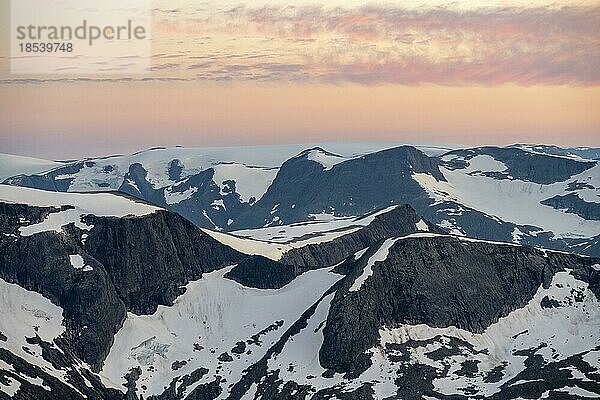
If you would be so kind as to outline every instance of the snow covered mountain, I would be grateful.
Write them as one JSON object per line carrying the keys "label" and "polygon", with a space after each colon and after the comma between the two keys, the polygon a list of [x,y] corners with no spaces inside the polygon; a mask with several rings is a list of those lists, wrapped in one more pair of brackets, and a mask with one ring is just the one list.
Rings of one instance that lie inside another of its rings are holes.
{"label": "snow covered mountain", "polygon": [[16,175],[41,173],[67,164],[66,162],[51,161],[42,159],[8,154],[0,154],[0,181],[3,181],[8,178]]}
{"label": "snow covered mountain", "polygon": [[554,146],[520,145],[451,150],[442,148],[401,146],[385,149],[385,144],[331,144],[329,148],[315,147],[304,151],[299,145],[246,148],[198,149],[190,148],[157,148],[131,155],[82,160],[37,174],[25,173],[5,179],[8,184],[57,191],[81,192],[98,191],[120,191],[178,213],[199,226],[221,231],[247,231],[265,227],[265,231],[288,230],[288,226],[300,223],[308,224],[329,219],[333,228],[340,219],[360,216],[391,205],[410,204],[418,213],[447,232],[488,240],[510,241],[591,255],[600,255],[600,171],[597,148],[579,148],[562,149]]}
{"label": "snow covered mountain", "polygon": [[286,226],[276,233],[273,227],[230,234],[199,228],[176,214],[123,194],[89,193],[59,193],[0,184],[0,302],[3,316],[0,320],[0,399],[269,399],[542,398],[587,398],[600,395],[600,259],[519,245],[449,235],[406,205],[393,205],[358,218],[339,217]]}

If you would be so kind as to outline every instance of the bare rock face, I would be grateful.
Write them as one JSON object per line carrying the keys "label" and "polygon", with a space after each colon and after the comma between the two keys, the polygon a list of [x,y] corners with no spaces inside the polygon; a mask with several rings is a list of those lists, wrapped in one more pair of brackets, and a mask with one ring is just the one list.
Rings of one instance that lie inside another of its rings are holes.
{"label": "bare rock face", "polygon": [[[386,238],[408,235],[419,231],[416,225],[422,219],[410,205],[399,205],[391,211],[377,215],[370,224],[355,232],[341,236],[331,241],[317,244],[312,244],[286,252],[281,259],[281,263],[294,265],[306,270],[318,267],[334,265],[359,251],[371,246]],[[443,231],[431,223],[425,221],[428,231],[442,233]]]}
{"label": "bare rock face", "polygon": [[[500,173],[497,172],[487,173],[488,176],[500,179],[510,176],[514,178],[541,184],[549,184],[566,180],[573,176],[589,169],[596,165],[596,161],[579,161],[564,157],[554,157],[544,154],[539,154],[533,153],[517,148],[503,148],[486,146],[480,148],[455,150],[446,154],[451,155],[458,155],[468,160],[478,155],[488,155],[501,162],[507,166],[507,170]],[[452,162],[446,166],[453,168]]]}
{"label": "bare rock face", "polygon": [[309,215],[335,209],[336,215],[361,215],[394,204],[429,204],[431,201],[424,190],[410,175],[414,172],[428,173],[440,180],[445,180],[439,169],[439,160],[427,157],[424,153],[410,146],[403,146],[370,154],[338,164],[327,170],[320,164],[308,159],[309,151],[324,151],[319,148],[308,150],[283,163],[274,181],[262,198],[247,212],[235,218],[234,229],[264,225],[272,220],[271,210],[278,203],[277,216],[284,223],[289,223],[308,220]]}
{"label": "bare rock face", "polygon": [[[109,351],[114,335],[121,326],[128,311],[140,314],[154,313],[158,305],[170,305],[183,291],[182,286],[201,277],[203,273],[237,263],[249,257],[215,241],[181,216],[165,211],[160,211],[140,217],[125,218],[85,216],[85,222],[94,227],[89,231],[83,231],[73,225],[67,225],[61,233],[53,231],[40,232],[29,236],[21,236],[18,231],[19,226],[40,222],[50,213],[57,212],[62,208],[37,207],[15,204],[0,203],[0,278],[42,294],[64,310],[67,331],[61,343],[66,349],[98,370]],[[70,255],[80,255],[90,270],[74,268],[70,260]]]}
{"label": "bare rock face", "polygon": [[557,209],[567,210],[565,212],[576,214],[585,219],[590,220],[600,220],[600,203],[591,202],[587,202],[575,194],[571,193],[566,195],[558,195],[541,201],[541,204],[547,205]]}
{"label": "bare rock face", "polygon": [[367,261],[377,251],[377,246],[353,264],[343,266],[349,273],[343,285],[337,292],[331,306],[324,331],[324,341],[320,351],[320,360],[323,367],[357,376],[371,365],[370,357],[365,351],[378,343],[380,326],[393,327],[403,324],[425,324],[432,327],[454,326],[479,334],[497,320],[527,303],[541,285],[547,286],[556,272],[565,268],[572,269],[575,276],[588,282],[596,295],[600,294],[600,272],[590,267],[599,260],[560,253],[544,252],[530,247],[492,244],[484,242],[470,242],[444,236],[440,237],[400,239],[393,244],[385,261],[375,263],[371,275],[357,291],[348,291],[353,283],[362,273]]}
{"label": "bare rock face", "polygon": [[[13,236],[0,235],[0,277],[6,281],[16,283],[28,290],[39,292],[56,304],[63,308],[67,331],[64,343],[66,347],[82,359],[98,369],[108,352],[113,340],[113,336],[120,327],[125,317],[126,309],[116,291],[111,278],[101,264],[85,252],[78,238],[67,234],[59,234],[55,232],[41,232],[35,235],[22,237],[17,235],[18,224],[1,224],[2,233],[10,232]],[[42,208],[19,205],[1,204],[2,220],[15,218],[28,221],[41,220],[40,216],[60,209]],[[72,266],[69,255],[80,254],[94,270],[85,272]]]}
{"label": "bare rock face", "polygon": [[86,223],[94,226],[86,240],[85,250],[105,266],[128,310],[138,314],[149,314],[154,312],[159,304],[170,305],[174,299],[182,293],[181,287],[189,282],[200,278],[204,272],[209,272],[238,262],[246,256],[214,240],[182,217],[166,211],[159,211],[140,218],[110,218],[90,216],[86,218]]}
{"label": "bare rock face", "polygon": [[298,271],[294,266],[282,264],[261,256],[250,256],[241,261],[225,275],[226,278],[231,279],[245,286],[262,289],[277,289],[289,284],[297,275]]}

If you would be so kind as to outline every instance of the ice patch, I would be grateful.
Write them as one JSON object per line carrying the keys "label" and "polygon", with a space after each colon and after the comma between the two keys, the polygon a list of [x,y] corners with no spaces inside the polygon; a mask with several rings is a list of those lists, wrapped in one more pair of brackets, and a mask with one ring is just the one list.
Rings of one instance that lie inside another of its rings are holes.
{"label": "ice patch", "polygon": [[156,356],[160,356],[164,359],[167,359],[167,355],[169,348],[172,345],[160,343],[157,341],[155,336],[153,336],[139,344],[139,345],[132,348],[129,354],[129,358],[135,359],[140,365],[145,366],[153,365],[155,361]]}

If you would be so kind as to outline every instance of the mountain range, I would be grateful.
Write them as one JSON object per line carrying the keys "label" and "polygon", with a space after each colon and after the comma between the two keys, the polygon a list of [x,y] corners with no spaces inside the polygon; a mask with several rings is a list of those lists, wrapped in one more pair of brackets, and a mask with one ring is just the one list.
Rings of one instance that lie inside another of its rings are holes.
{"label": "mountain range", "polygon": [[598,149],[529,145],[465,148],[332,144],[303,149],[298,146],[214,149],[156,148],[129,155],[66,161],[49,161],[2,155],[0,160],[0,304],[0,399],[300,399],[490,399],[593,398],[600,396],[600,170]]}

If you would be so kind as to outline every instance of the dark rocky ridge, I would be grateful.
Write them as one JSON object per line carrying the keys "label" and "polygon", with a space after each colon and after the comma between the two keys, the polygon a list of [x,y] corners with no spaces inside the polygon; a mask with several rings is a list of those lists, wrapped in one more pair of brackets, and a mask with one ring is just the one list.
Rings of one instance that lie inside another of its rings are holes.
{"label": "dark rocky ridge", "polygon": [[139,314],[152,314],[160,304],[170,305],[174,299],[182,293],[181,287],[190,281],[199,279],[204,272],[209,272],[240,261],[246,256],[222,244],[204,233],[190,222],[176,214],[161,210],[140,218],[112,218],[89,216],[85,218],[85,222],[95,227],[90,231],[85,246],[86,252],[99,261],[105,267],[112,279],[119,295],[129,310]]}
{"label": "dark rocky ridge", "polygon": [[[400,205],[392,210],[376,216],[371,223],[357,231],[339,237],[331,241],[316,244],[312,244],[291,250],[283,254],[280,262],[297,266],[304,270],[325,266],[332,266],[355,254],[356,252],[371,246],[386,238],[407,235],[419,231],[416,225],[422,219],[410,205]],[[423,220],[430,232],[444,233],[441,229],[427,221]]]}
{"label": "dark rocky ridge", "polygon": [[71,184],[73,179],[72,178],[64,179],[59,177],[62,175],[69,175],[74,174],[80,171],[84,168],[86,162],[81,161],[73,164],[58,168],[45,174],[21,175],[6,179],[3,183],[12,185],[36,188],[44,190],[66,192]]}
{"label": "dark rocky ridge", "polygon": [[[99,188],[109,187],[145,200],[180,214],[199,226],[215,229],[233,230],[308,221],[311,214],[326,212],[338,215],[361,215],[395,204],[409,204],[421,215],[434,224],[441,224],[448,221],[461,229],[467,236],[499,241],[511,241],[515,227],[523,232],[522,243],[595,256],[600,256],[600,249],[581,244],[586,241],[556,237],[552,233],[528,234],[541,230],[536,227],[519,226],[496,218],[452,201],[434,202],[412,177],[412,173],[427,173],[439,180],[445,180],[438,167],[463,168],[468,164],[465,160],[442,161],[442,157],[429,157],[413,147],[403,146],[369,154],[345,161],[326,169],[319,163],[308,158],[309,151],[325,151],[319,148],[305,151],[283,163],[273,184],[259,201],[241,202],[233,180],[219,185],[214,182],[214,170],[210,168],[176,182],[166,188],[155,189],[148,180],[147,172],[141,164],[131,163],[121,185],[108,164],[105,182],[96,183]],[[599,149],[578,148],[562,149],[551,146],[533,146],[533,150],[546,154],[537,154],[517,147],[488,147],[450,151],[447,155],[456,155],[468,160],[477,155],[489,155],[504,163],[508,169],[502,172],[472,172],[498,179],[519,179],[542,184],[563,181],[594,166],[596,162],[582,161],[553,155],[558,155],[592,157]],[[61,177],[95,166],[95,160],[85,160],[42,174],[9,178],[5,182],[15,185],[36,187],[48,190],[66,191],[73,179]],[[551,201],[568,207],[571,211],[591,218],[597,214],[591,205],[576,204],[566,198]],[[180,179],[182,162],[175,158],[167,162],[165,174],[173,180]],[[164,197],[170,194],[187,197],[179,202],[167,202]],[[580,182],[573,182],[566,190],[586,187]],[[446,210],[450,208],[463,208],[461,216]]]}
{"label": "dark rocky ridge", "polygon": [[[62,233],[49,231],[23,237],[18,234],[18,226],[42,221],[48,213],[57,212],[62,208],[45,208],[16,204],[0,203],[0,233],[0,264],[0,278],[42,294],[64,310],[66,332],[60,345],[98,370],[112,345],[113,337],[122,324],[128,310],[142,315],[154,312],[158,305],[170,305],[183,291],[182,286],[208,272],[236,263],[260,271],[266,266],[276,268],[277,263],[257,256],[249,256],[236,251],[208,236],[193,224],[177,214],[162,210],[140,217],[100,217],[89,215],[84,217],[85,222],[94,226],[90,231],[83,231],[72,224],[65,226]],[[69,255],[80,254],[92,271],[72,268]],[[272,286],[268,277],[262,277],[263,285]],[[82,241],[83,232],[89,236]]]}
{"label": "dark rocky ridge", "polygon": [[286,285],[299,275],[300,271],[296,267],[279,263],[261,256],[249,257],[239,262],[237,265],[224,275],[227,278],[235,281],[245,286],[262,289],[277,289]]}
{"label": "dark rocky ridge", "polygon": [[600,161],[600,148],[583,147],[579,147],[563,148],[557,146],[551,145],[520,144],[515,144],[507,147],[517,148],[524,146],[531,148],[533,151],[551,155],[563,156],[568,157],[577,156],[586,159],[591,160],[595,160]]}
{"label": "dark rocky ridge", "polygon": [[[42,294],[56,304],[63,308],[66,327],[65,347],[98,370],[112,343],[113,336],[120,327],[125,317],[126,310],[116,291],[111,279],[101,264],[83,250],[78,239],[69,235],[61,235],[54,232],[42,232],[28,237],[0,235],[0,278],[12,283],[17,283],[22,287]],[[1,204],[2,220],[17,218],[29,219],[33,216],[48,212],[49,208],[39,208],[28,206],[8,204]],[[73,268],[68,257],[72,254],[79,254],[83,256],[87,264],[93,267],[93,271],[85,272]],[[4,225],[0,228],[4,233],[15,231],[14,225]]]}
{"label": "dark rocky ridge", "polygon": [[[416,224],[423,219],[417,215],[412,207],[408,205],[400,205],[389,211],[375,216],[372,222],[356,231],[326,242],[311,244],[290,250],[284,254],[278,263],[261,257],[248,258],[238,264],[229,272],[225,276],[246,286],[267,289],[275,289],[283,287],[290,282],[297,276],[309,270],[335,265],[352,256],[357,252],[371,246],[388,237],[404,236],[419,231]],[[439,233],[444,233],[441,229],[425,220],[423,220],[430,232]]]}
{"label": "dark rocky ridge", "polygon": [[548,199],[541,201],[541,204],[547,205],[557,209],[561,209],[568,213],[573,213],[587,220],[600,220],[600,203],[588,202],[582,199],[574,193],[563,195],[564,196],[558,195]]}
{"label": "dark rocky ridge", "polygon": [[[504,178],[510,176],[516,179],[542,184],[549,184],[564,181],[575,175],[585,171],[595,166],[597,162],[579,161],[562,157],[533,153],[517,148],[483,147],[478,148],[451,151],[446,155],[458,155],[468,160],[478,155],[488,155],[501,162],[507,166],[507,170],[502,172],[485,173],[491,177]],[[450,162],[445,165],[450,168],[461,167],[454,162]]]}
{"label": "dark rocky ridge", "polygon": [[[231,229],[261,226],[271,222],[275,216],[283,223],[289,223],[306,220],[310,214],[334,211],[336,215],[361,215],[394,204],[410,204],[417,209],[416,204],[432,202],[422,188],[410,175],[414,172],[428,173],[440,180],[445,180],[438,167],[439,163],[438,159],[428,157],[414,147],[404,146],[369,154],[340,163],[327,170],[319,163],[308,159],[308,150],[283,163],[274,181],[262,198],[248,211],[238,217]],[[276,212],[272,213],[273,207],[278,204]]]}
{"label": "dark rocky ridge", "polygon": [[320,363],[326,368],[356,376],[369,367],[370,359],[366,350],[376,344],[379,338],[378,329],[383,326],[392,327],[402,324],[426,324],[433,327],[455,326],[473,332],[481,332],[499,318],[524,305],[532,298],[540,285],[548,285],[555,272],[570,267],[576,277],[589,283],[596,296],[600,296],[600,272],[590,267],[599,260],[565,254],[548,252],[547,257],[540,251],[530,247],[468,242],[446,236],[437,237],[398,240],[391,248],[386,260],[375,264],[372,275],[364,283],[360,290],[352,292],[347,291],[356,278],[361,275],[369,257],[377,250],[377,245],[357,261],[342,266],[349,274],[343,286],[338,290],[332,303],[324,330],[324,341],[320,351]]}

